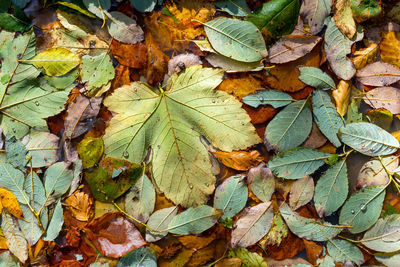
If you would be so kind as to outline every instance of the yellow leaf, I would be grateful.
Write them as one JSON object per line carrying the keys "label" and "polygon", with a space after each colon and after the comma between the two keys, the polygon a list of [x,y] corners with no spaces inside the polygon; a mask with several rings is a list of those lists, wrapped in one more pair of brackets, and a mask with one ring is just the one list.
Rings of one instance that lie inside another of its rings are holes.
{"label": "yellow leaf", "polygon": [[335,6],[334,19],[336,24],[339,30],[351,40],[354,36],[356,32],[356,25],[354,20],[353,17],[351,6],[351,0],[338,0],[335,2]]}
{"label": "yellow leaf", "polygon": [[0,189],[0,213],[2,212],[3,208],[7,209],[8,212],[14,216],[20,219],[23,219],[23,214],[16,197],[9,191],[5,189],[1,188]]}
{"label": "yellow leaf", "polygon": [[354,51],[354,56],[352,59],[353,63],[356,68],[357,69],[361,69],[365,67],[368,64],[374,61],[378,52],[378,47],[377,43],[371,43],[368,47],[364,48],[361,49],[355,52]]}
{"label": "yellow leaf", "polygon": [[400,143],[400,131],[396,131],[396,132],[391,133]]}
{"label": "yellow leaf", "polygon": [[336,108],[339,115],[343,116],[346,114],[348,105],[349,105],[350,100],[351,86],[350,82],[342,80],[341,80],[337,86],[337,89],[332,92],[332,95],[336,103]]}
{"label": "yellow leaf", "polygon": [[61,47],[51,48],[44,51],[38,54],[32,59],[26,62],[31,62],[35,67],[40,68],[44,68],[47,75],[52,76],[59,76],[63,75],[67,73],[78,65],[80,61],[79,57],[69,50]]}
{"label": "yellow leaf", "polygon": [[380,44],[380,53],[382,61],[394,65],[399,68],[400,68],[400,32],[388,31],[390,32],[383,32],[382,35],[382,40]]}
{"label": "yellow leaf", "polygon": [[212,153],[221,161],[221,163],[228,167],[236,170],[245,171],[251,168],[257,166],[262,160],[263,162],[263,158],[258,151],[254,150],[249,152],[245,151],[235,151],[231,152],[217,151]]}

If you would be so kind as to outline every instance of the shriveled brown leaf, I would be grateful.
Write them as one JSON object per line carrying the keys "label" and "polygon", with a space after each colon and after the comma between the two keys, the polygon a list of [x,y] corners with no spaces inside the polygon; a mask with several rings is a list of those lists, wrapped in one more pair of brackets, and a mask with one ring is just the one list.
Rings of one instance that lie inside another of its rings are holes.
{"label": "shriveled brown leaf", "polygon": [[134,44],[126,44],[113,40],[111,44],[111,50],[113,55],[117,60],[120,64],[128,67],[141,69],[145,67],[147,63],[147,54],[146,45],[142,42]]}
{"label": "shriveled brown leaf", "polygon": [[263,161],[263,158],[258,151],[254,150],[248,152],[246,151],[235,151],[231,152],[217,151],[212,153],[221,161],[222,165],[223,164],[226,166],[236,170],[245,171],[251,168],[256,166],[261,162]]}
{"label": "shriveled brown leaf", "polygon": [[280,64],[290,62],[298,59],[304,56],[312,50],[323,38],[317,36],[297,35],[289,35],[283,37],[276,42],[273,46],[269,48],[268,53],[269,54],[268,58],[270,63],[276,64]]}
{"label": "shriveled brown leaf", "polygon": [[315,265],[317,265],[317,261],[322,252],[323,248],[323,246],[316,243],[316,242],[303,239],[303,241],[305,248],[307,256],[308,261],[312,264]]}
{"label": "shriveled brown leaf", "polygon": [[93,97],[91,98],[82,95],[78,95],[74,101],[68,106],[67,111],[67,115],[64,122],[65,126],[65,132],[67,137],[72,139],[77,137],[83,134],[89,130],[92,126],[95,120],[95,118],[99,112],[102,98]]}
{"label": "shriveled brown leaf", "polygon": [[343,116],[347,113],[347,109],[350,102],[351,86],[351,82],[343,80],[341,80],[338,84],[336,90],[333,90],[332,95],[335,101],[336,105],[336,109],[339,115]]}
{"label": "shriveled brown leaf", "polygon": [[295,210],[302,206],[306,204],[313,198],[314,192],[314,182],[312,177],[308,175],[304,177],[295,181],[292,185],[290,192],[290,196],[289,203],[291,207]]}
{"label": "shriveled brown leaf", "polygon": [[212,236],[207,236],[203,237],[195,236],[189,235],[191,236],[182,236],[177,239],[187,248],[192,249],[197,249],[195,250],[201,249],[207,246],[213,241],[215,240],[215,236],[211,235]]}
{"label": "shriveled brown leaf", "polygon": [[[267,245],[264,247],[267,252],[269,256],[276,260],[281,260],[293,257],[300,251],[304,249],[304,244],[301,239],[296,236],[289,231],[288,230],[288,235],[284,238],[279,246],[273,245]],[[278,266],[280,265],[271,265],[273,266]],[[269,263],[268,264],[268,266],[271,266]]]}
{"label": "shriveled brown leaf", "polygon": [[311,133],[302,146],[307,147],[314,148],[318,148],[325,144],[327,140],[326,138],[321,132],[315,122],[313,122]]}
{"label": "shriveled brown leaf", "polygon": [[377,88],[372,90],[368,92],[367,93],[363,98],[364,101],[373,108],[376,109],[380,108],[384,108],[388,110],[393,114],[399,114],[400,112],[400,89],[393,87],[379,87]]}
{"label": "shriveled brown leaf", "polygon": [[382,62],[376,62],[371,64],[370,64],[360,70],[357,71],[356,76],[358,81],[365,85],[374,86],[387,86],[395,83],[400,80],[400,70],[394,66],[390,64]]}
{"label": "shriveled brown leaf", "polygon": [[397,67],[400,68],[400,32],[388,31],[386,32],[382,32],[382,39],[379,46],[380,50],[380,54],[382,61],[387,63],[392,64]]}
{"label": "shriveled brown leaf", "polygon": [[85,229],[85,234],[94,245],[99,252],[107,257],[118,258],[123,256],[134,249],[145,245],[146,243],[137,229],[134,224],[119,213],[107,213],[102,216],[92,221]]}
{"label": "shriveled brown leaf", "polygon": [[78,190],[77,190],[65,200],[65,203],[66,209],[70,210],[72,214],[72,216],[81,221],[88,221],[93,217],[94,213],[94,204],[93,199],[88,193]]}
{"label": "shriveled brown leaf", "polygon": [[355,22],[353,18],[351,6],[351,0],[337,0],[334,4],[335,9],[334,10],[334,19],[337,26],[340,31],[350,39],[352,39],[354,36],[356,32],[356,26]]}
{"label": "shriveled brown leaf", "polygon": [[152,35],[149,32],[146,36],[147,59],[146,78],[147,82],[152,85],[156,85],[158,83],[162,82],[166,73],[167,73],[169,57],[162,52],[159,47]]}
{"label": "shriveled brown leaf", "polygon": [[373,42],[368,47],[364,48],[361,49],[354,52],[354,56],[351,59],[356,69],[361,69],[365,67],[368,64],[374,61],[377,55],[379,48],[377,43]]}

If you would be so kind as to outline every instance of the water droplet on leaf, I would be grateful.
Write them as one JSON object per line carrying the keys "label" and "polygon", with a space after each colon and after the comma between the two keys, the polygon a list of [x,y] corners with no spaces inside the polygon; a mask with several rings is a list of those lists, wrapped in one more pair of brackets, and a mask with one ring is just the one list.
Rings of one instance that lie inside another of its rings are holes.
{"label": "water droplet on leaf", "polygon": [[189,188],[192,189],[193,189],[193,184],[189,184]]}
{"label": "water droplet on leaf", "polygon": [[128,151],[124,151],[123,154],[124,157],[127,158],[129,157],[129,152]]}
{"label": "water droplet on leaf", "polygon": [[37,101],[35,101],[35,105],[38,106],[39,106],[39,102]]}
{"label": "water droplet on leaf", "polygon": [[355,214],[355,211],[353,209],[349,212],[351,212],[351,214]]}
{"label": "water droplet on leaf", "polygon": [[360,209],[364,214],[367,210],[367,205],[365,204],[361,204],[360,207]]}

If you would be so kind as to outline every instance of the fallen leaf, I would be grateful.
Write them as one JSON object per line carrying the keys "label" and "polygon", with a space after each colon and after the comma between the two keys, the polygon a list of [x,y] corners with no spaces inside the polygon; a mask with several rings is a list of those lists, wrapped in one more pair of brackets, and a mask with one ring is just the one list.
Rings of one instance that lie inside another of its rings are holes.
{"label": "fallen leaf", "polygon": [[117,258],[122,257],[132,250],[145,245],[146,243],[143,239],[139,231],[135,228],[134,224],[127,219],[122,215],[118,213],[108,213],[94,220],[85,227],[85,233],[88,238],[100,253],[108,257]]}
{"label": "fallen leaf", "polygon": [[383,31],[382,34],[382,39],[379,46],[380,52],[380,54],[382,61],[393,65],[397,67],[398,68],[400,68],[400,32],[388,31],[387,32]]}
{"label": "fallen leaf", "polygon": [[336,105],[336,109],[339,115],[343,117],[347,112],[347,109],[350,102],[351,87],[351,83],[348,81],[341,80],[338,84],[336,89],[332,91],[332,95],[335,101]]}
{"label": "fallen leaf", "polygon": [[321,147],[322,146],[326,143],[327,139],[326,138],[321,132],[315,122],[313,122],[312,128],[310,134],[306,140],[303,144],[304,147],[317,148]]}
{"label": "fallen leaf", "polygon": [[[237,98],[240,99],[245,96],[255,92],[259,89],[263,88],[262,82],[257,75],[248,75],[239,73],[235,74],[228,75],[228,77],[222,81],[222,83],[216,88],[219,90],[233,95]],[[243,86],[244,83],[247,86]]]}
{"label": "fallen leaf", "polygon": [[353,17],[351,6],[351,1],[353,0],[337,0],[334,4],[335,7],[334,12],[334,19],[339,30],[351,40],[354,36],[356,32],[356,25],[354,20]]}
{"label": "fallen leaf", "polygon": [[289,205],[290,203],[291,208],[295,210],[304,205],[308,203],[313,198],[314,192],[314,181],[312,177],[308,175],[306,175],[306,176],[302,178],[295,181],[292,185],[290,192]]}
{"label": "fallen leaf", "polygon": [[397,82],[400,80],[400,70],[394,66],[390,64],[382,62],[376,62],[371,64],[370,64],[363,68],[357,71],[356,76],[358,81],[365,85],[372,86],[387,86]]}
{"label": "fallen leaf", "polygon": [[386,171],[389,171],[392,175],[394,171],[399,165],[399,161],[398,156],[389,156],[387,157],[382,157],[382,162],[384,163],[385,167],[382,164],[380,160],[376,159],[372,159],[366,162],[361,168],[358,175],[357,180],[357,188],[363,188],[373,186],[386,185],[390,179]]}
{"label": "fallen leaf", "polygon": [[280,214],[276,214],[273,220],[273,223],[271,228],[267,235],[259,242],[264,248],[268,245],[276,246],[280,246],[281,243],[283,239],[287,237],[289,231],[281,215]]}
{"label": "fallen leaf", "polygon": [[168,65],[168,75],[171,76],[175,73],[179,73],[179,72],[188,67],[194,65],[199,65],[203,64],[199,56],[194,54],[180,54],[176,56],[175,56],[169,60]]}
{"label": "fallen leaf", "polygon": [[220,261],[215,264],[215,267],[241,267],[242,265],[242,260],[239,258],[227,258]]}
{"label": "fallen leaf", "polygon": [[131,44],[135,44],[144,40],[144,33],[140,26],[136,24],[136,21],[122,13],[117,11],[113,11],[106,14],[108,18],[107,23],[107,27],[110,34],[113,38],[121,42]]}
{"label": "fallen leaf", "polygon": [[242,171],[246,171],[253,167],[257,166],[259,163],[263,161],[263,158],[258,151],[254,150],[253,150],[249,152],[245,151],[235,151],[231,152],[217,151],[212,153],[220,160],[222,164],[233,169]]}
{"label": "fallen leaf", "polygon": [[[251,123],[255,124],[259,124],[264,123],[270,120],[277,114],[278,110],[270,106],[261,106],[257,108],[254,108],[244,104],[243,108],[247,113],[251,119]],[[264,129],[263,133],[263,135],[265,131]]]}
{"label": "fallen leaf", "polygon": [[380,15],[382,11],[382,7],[380,6],[381,2],[378,0],[370,0],[366,1],[358,0],[351,0],[351,6],[354,19],[359,23],[363,22],[376,17]]}
{"label": "fallen leaf", "polygon": [[98,138],[89,137],[85,137],[77,146],[77,152],[79,156],[82,161],[82,165],[85,169],[93,167],[100,159],[103,154],[103,144],[102,139]]}
{"label": "fallen leaf", "polygon": [[159,47],[155,40],[149,32],[146,36],[146,40],[147,58],[146,79],[149,84],[154,85],[163,81],[164,76],[167,72],[168,63],[169,57],[162,52]]}
{"label": "fallen leaf", "polygon": [[248,171],[248,183],[250,188],[252,192],[257,198],[263,202],[270,201],[272,195],[275,189],[275,179],[270,169],[266,167],[266,163],[262,163],[258,166],[253,168]]}
{"label": "fallen leaf", "polygon": [[46,74],[50,76],[59,76],[63,75],[67,73],[78,65],[79,65],[80,61],[79,57],[68,49],[60,47],[55,48],[51,48],[44,51],[38,54],[27,62],[30,62],[38,68],[44,68]]}
{"label": "fallen leaf", "polygon": [[305,259],[298,257],[297,258],[280,260],[273,260],[271,259],[267,261],[268,267],[275,267],[292,266],[311,266],[309,262],[308,263]]}
{"label": "fallen leaf", "polygon": [[365,48],[361,48],[360,50],[355,51],[351,59],[356,69],[361,69],[365,67],[368,64],[374,61],[377,55],[379,48],[377,43],[373,42],[369,46]]}
{"label": "fallen leaf", "polygon": [[262,256],[257,253],[248,251],[246,248],[240,248],[230,249],[228,253],[228,257],[230,257],[239,258],[242,262],[242,267],[267,267],[267,263],[264,260]]}
{"label": "fallen leaf", "polygon": [[373,108],[376,109],[383,108],[389,111],[394,114],[400,114],[400,89],[393,87],[380,87],[367,92],[363,98],[364,101]]}
{"label": "fallen leaf", "polygon": [[304,243],[308,261],[312,264],[315,265],[317,264],[317,261],[321,254],[323,250],[323,246],[320,245],[313,241],[308,241],[310,240],[303,239],[303,243]]}
{"label": "fallen leaf", "polygon": [[214,5],[210,1],[202,0],[177,0],[166,5],[167,8],[178,21],[183,22],[194,20],[198,20],[202,22],[205,22],[211,19],[216,11]]}
{"label": "fallen leaf", "polygon": [[305,19],[305,22],[309,25],[311,33],[315,35],[321,31],[324,26],[324,21],[327,16],[331,13],[331,8],[332,0],[305,0],[302,4],[300,12],[301,16]]}
{"label": "fallen leaf", "polygon": [[178,237],[178,239],[186,248],[190,249],[194,249],[198,250],[206,247],[212,242],[215,240],[215,236],[211,235],[212,236],[207,236],[203,237],[195,236],[189,235],[191,236],[184,236]]}
{"label": "fallen leaf", "polygon": [[293,257],[298,253],[304,249],[304,244],[301,239],[297,237],[289,231],[287,231],[287,237],[283,238],[279,246],[275,245],[267,245],[264,247],[269,256],[276,260],[281,260]]}
{"label": "fallen leaf", "polygon": [[94,213],[94,207],[93,198],[88,194],[83,191],[77,190],[65,200],[64,204],[66,207],[66,209],[70,210],[72,214],[72,216],[78,220],[83,221],[88,221],[93,217]]}
{"label": "fallen leaf", "polygon": [[113,55],[121,65],[139,69],[145,67],[147,63],[147,52],[145,44],[141,42],[134,44],[126,44],[113,40],[111,44],[111,50]]}
{"label": "fallen leaf", "polygon": [[12,216],[5,211],[3,211],[2,214],[1,228],[6,239],[6,243],[10,252],[16,256],[22,263],[25,263],[28,258],[28,244],[23,234],[20,230],[16,221]]}
{"label": "fallen leaf", "polygon": [[190,267],[204,266],[205,264],[213,259],[215,254],[215,243],[211,243],[209,246],[196,250],[192,256],[190,260],[185,266]]}
{"label": "fallen leaf", "polygon": [[0,189],[0,214],[4,208],[12,215],[20,219],[23,219],[23,214],[17,199],[11,192],[5,189],[1,188]]}

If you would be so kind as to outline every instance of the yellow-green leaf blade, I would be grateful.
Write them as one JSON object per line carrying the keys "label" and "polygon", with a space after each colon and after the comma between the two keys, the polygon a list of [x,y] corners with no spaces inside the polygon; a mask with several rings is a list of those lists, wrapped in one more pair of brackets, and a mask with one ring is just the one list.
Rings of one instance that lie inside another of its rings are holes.
{"label": "yellow-green leaf blade", "polygon": [[35,67],[40,68],[44,68],[46,74],[50,76],[59,76],[63,75],[67,73],[78,65],[79,65],[80,61],[79,57],[69,50],[65,48],[59,47],[51,48],[44,51],[38,54],[32,59],[30,61]]}

